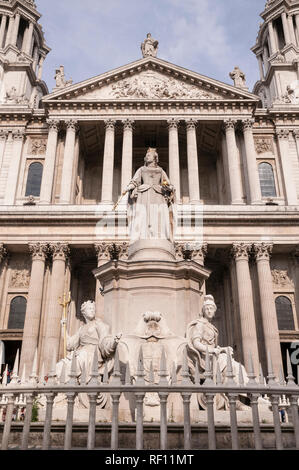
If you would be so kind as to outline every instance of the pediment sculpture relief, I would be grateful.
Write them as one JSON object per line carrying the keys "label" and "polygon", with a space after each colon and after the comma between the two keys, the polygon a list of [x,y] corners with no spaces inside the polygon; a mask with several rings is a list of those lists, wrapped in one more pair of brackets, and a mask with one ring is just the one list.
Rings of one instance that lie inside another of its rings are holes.
{"label": "pediment sculpture relief", "polygon": [[171,78],[164,77],[152,72],[144,72],[137,76],[122,80],[113,85],[110,91],[110,96],[114,98],[154,99],[206,99],[221,99],[221,95],[215,93],[211,93],[201,89],[196,86]]}

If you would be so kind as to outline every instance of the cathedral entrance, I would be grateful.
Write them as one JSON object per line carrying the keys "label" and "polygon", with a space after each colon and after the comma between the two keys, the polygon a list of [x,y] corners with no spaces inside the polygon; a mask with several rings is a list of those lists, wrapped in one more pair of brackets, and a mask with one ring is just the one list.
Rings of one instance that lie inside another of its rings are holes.
{"label": "cathedral entrance", "polygon": [[17,341],[5,340],[4,343],[4,363],[1,368],[1,375],[4,370],[7,364],[8,369],[9,377],[12,372],[13,369],[16,356],[18,349],[20,353],[21,351],[22,345],[22,341]]}

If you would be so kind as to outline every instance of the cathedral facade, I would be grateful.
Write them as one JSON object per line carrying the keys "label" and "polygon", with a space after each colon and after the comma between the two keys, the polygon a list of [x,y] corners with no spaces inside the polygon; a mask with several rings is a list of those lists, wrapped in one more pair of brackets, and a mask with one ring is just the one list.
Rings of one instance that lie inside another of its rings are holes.
{"label": "cathedral facade", "polygon": [[[95,300],[98,318],[103,314],[103,287],[91,272],[111,259],[127,259],[129,241],[126,217],[126,196],[121,197],[136,169],[141,166],[148,147],[157,148],[159,165],[165,170],[176,190],[176,255],[178,259],[193,259],[212,273],[203,286],[192,285],[192,289],[213,295],[218,307],[215,323],[220,333],[219,344],[233,346],[235,357],[246,365],[252,356],[257,370],[261,366],[265,373],[269,353],[277,375],[285,363],[286,352],[299,337],[299,0],[268,0],[261,15],[263,19],[253,51],[258,60],[259,78],[252,92],[248,90],[244,73],[237,66],[230,74],[233,83],[229,85],[158,58],[158,43],[149,33],[142,45],[139,60],[76,84],[66,79],[63,66],[56,70],[56,85],[51,94],[42,78],[43,62],[50,51],[39,23],[40,16],[33,0],[1,0],[0,5],[0,336],[5,353],[5,361],[11,368],[18,348],[21,353],[21,367],[30,373],[36,349],[38,353],[38,367],[49,369],[51,362],[64,356],[64,328],[72,335],[81,323],[80,306],[85,300]],[[186,272],[185,281],[188,286],[193,282]],[[187,325],[181,325],[180,335],[184,335]]]}

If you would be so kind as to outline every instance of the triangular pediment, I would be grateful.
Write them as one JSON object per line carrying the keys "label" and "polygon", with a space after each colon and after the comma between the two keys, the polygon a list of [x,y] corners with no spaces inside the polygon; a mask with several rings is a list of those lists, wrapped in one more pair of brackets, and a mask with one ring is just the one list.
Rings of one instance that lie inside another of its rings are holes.
{"label": "triangular pediment", "polygon": [[66,101],[92,101],[145,100],[155,100],[159,101],[176,100],[210,100],[214,101],[241,100],[247,100],[259,101],[258,97],[246,91],[174,65],[157,58],[146,58],[80,83],[56,90],[44,98],[44,102],[61,100]]}

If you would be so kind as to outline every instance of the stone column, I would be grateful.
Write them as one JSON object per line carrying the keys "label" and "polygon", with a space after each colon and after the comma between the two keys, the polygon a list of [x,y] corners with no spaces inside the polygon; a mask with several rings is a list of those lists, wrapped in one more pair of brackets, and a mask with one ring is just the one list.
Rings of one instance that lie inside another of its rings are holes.
{"label": "stone column", "polygon": [[31,22],[30,21],[26,36],[26,41],[24,45],[24,52],[29,55],[31,54],[32,43],[33,35],[34,24]]}
{"label": "stone column", "polygon": [[297,32],[297,44],[299,44],[299,15],[297,15],[299,14],[295,15],[296,26]]}
{"label": "stone column", "polygon": [[61,333],[62,307],[60,305],[60,300],[62,299],[65,288],[65,274],[66,264],[69,254],[69,247],[67,243],[59,243],[50,243],[49,247],[53,257],[53,261],[51,279],[50,296],[50,300],[47,311],[46,331],[44,340],[43,359],[46,369],[46,374],[52,366],[53,356],[54,354],[56,361],[58,358]]}
{"label": "stone column", "polygon": [[32,368],[35,353],[38,343],[41,315],[43,291],[45,268],[46,254],[48,250],[48,243],[30,243],[29,248],[32,258],[32,264],[29,288],[28,297],[27,310],[24,327],[20,366],[20,371],[22,372],[25,365],[26,377],[30,375]]}
{"label": "stone column", "polygon": [[178,128],[179,120],[173,118],[167,121],[168,125],[169,133],[169,177],[171,182],[174,186],[176,191],[176,197],[178,203],[181,199],[180,180],[180,166],[179,149]]}
{"label": "stone column", "polygon": [[6,143],[9,134],[8,130],[0,130],[0,174],[1,172],[2,162],[3,160]]}
{"label": "stone column", "polygon": [[289,29],[291,41],[295,46],[296,44],[296,40],[294,28],[293,21],[293,17],[290,15],[289,14],[287,18],[288,20]]}
{"label": "stone column", "polygon": [[289,129],[278,129],[277,132],[281,161],[282,166],[284,183],[285,191],[285,195],[286,205],[298,205],[297,192],[296,185],[294,179],[294,172],[292,164],[289,153]]}
{"label": "stone column", "polygon": [[[104,242],[100,243],[98,243],[94,244],[95,251],[97,256],[97,266],[100,267],[110,261],[111,257],[110,256],[109,248],[109,244]],[[96,293],[95,297],[96,309],[96,317],[99,318],[103,318],[104,304],[104,299],[102,293],[101,295],[101,290],[102,286],[98,280],[96,280]]]}
{"label": "stone column", "polygon": [[279,333],[273,290],[273,284],[270,263],[270,256],[272,252],[273,246],[271,243],[266,243],[255,243],[253,246],[257,265],[260,299],[262,319],[266,353],[270,353],[272,360],[275,374],[279,378],[279,372],[282,365]]}
{"label": "stone column", "polygon": [[269,63],[268,61],[269,57],[268,52],[266,47],[264,47],[263,51],[264,59],[265,71],[267,75],[267,72],[269,68]]}
{"label": "stone column", "polygon": [[9,22],[7,34],[6,36],[5,47],[9,45],[10,43],[10,39],[12,35],[14,21],[14,17],[12,16],[9,17]]}
{"label": "stone column", "polygon": [[[3,297],[3,293],[7,269],[8,259],[9,258],[7,249],[5,247],[1,242],[0,245],[0,304],[1,306],[4,300]],[[3,322],[0,322],[0,329],[1,327],[1,323]],[[0,312],[1,314],[1,310],[0,308]]]}
{"label": "stone column", "polygon": [[47,121],[49,128],[48,139],[47,144],[45,161],[43,170],[43,174],[41,187],[40,200],[40,204],[51,204],[54,178],[56,156],[58,136],[59,126],[59,120],[49,120]]}
{"label": "stone column", "polygon": [[246,162],[247,166],[248,178],[250,193],[250,203],[253,204],[261,203],[261,192],[258,172],[253,134],[252,130],[254,122],[254,119],[246,119],[242,121],[244,137],[246,156]]}
{"label": "stone column", "polygon": [[45,59],[45,57],[41,56],[39,60],[39,65],[37,77],[38,80],[42,80],[43,67]]}
{"label": "stone column", "polygon": [[196,129],[196,125],[197,121],[193,119],[186,120],[187,132],[187,152],[188,170],[189,192],[190,202],[195,204],[200,202],[199,172],[198,167],[198,157],[197,146]]}
{"label": "stone column", "polygon": [[243,204],[242,195],[242,184],[241,177],[240,164],[237,146],[236,141],[235,131],[236,121],[229,119],[224,121],[224,125],[226,137],[227,152],[228,160],[228,165],[230,185],[231,197],[231,204]]}
{"label": "stone column", "polygon": [[102,184],[102,191],[101,202],[106,203],[112,203],[113,180],[114,166],[114,157],[115,135],[115,127],[116,121],[111,119],[105,121],[105,140],[103,161]]}
{"label": "stone column", "polygon": [[295,300],[297,316],[297,324],[299,324],[299,245],[297,245],[291,255],[292,257],[293,264],[294,270],[294,274],[295,296]]}
{"label": "stone column", "polygon": [[2,15],[1,23],[0,28],[0,48],[4,47],[3,46],[3,44],[5,32],[7,22],[7,18],[8,18],[6,15]]}
{"label": "stone column", "polygon": [[282,20],[284,35],[286,44],[289,44],[291,42],[289,29],[289,25],[287,20],[287,16],[285,12],[283,12],[281,16]]}
{"label": "stone column", "polygon": [[270,44],[271,54],[274,54],[277,50],[275,38],[273,27],[273,24],[271,20],[268,24],[269,36],[270,41],[269,42]]}
{"label": "stone column", "polygon": [[12,35],[11,44],[14,46],[16,46],[18,34],[20,22],[20,15],[18,12],[15,16],[14,24],[13,26]]}
{"label": "stone column", "polygon": [[8,173],[5,196],[4,204],[9,205],[13,205],[15,202],[15,198],[17,187],[19,175],[20,162],[21,160],[23,143],[25,132],[22,128],[18,130],[13,130],[12,134],[13,142],[13,146],[12,157]]}
{"label": "stone column", "polygon": [[242,346],[245,368],[248,368],[250,354],[251,354],[254,362],[256,374],[259,370],[259,358],[257,336],[252,290],[252,286],[249,267],[249,253],[251,249],[251,244],[243,243],[234,243],[232,249],[232,253],[235,259],[237,280],[239,305]]}
{"label": "stone column", "polygon": [[258,55],[257,58],[258,58],[258,62],[260,74],[260,79],[263,81],[265,78],[263,66],[263,60],[261,55]]}
{"label": "stone column", "polygon": [[78,122],[74,120],[66,121],[66,128],[67,126],[65,145],[63,164],[61,181],[60,200],[60,204],[70,204],[71,202],[73,176],[75,157],[75,153],[76,133],[78,129]]}
{"label": "stone column", "polygon": [[122,158],[121,181],[121,191],[123,192],[126,188],[132,178],[133,156],[133,127],[134,121],[130,119],[122,120],[123,124],[123,137]]}

